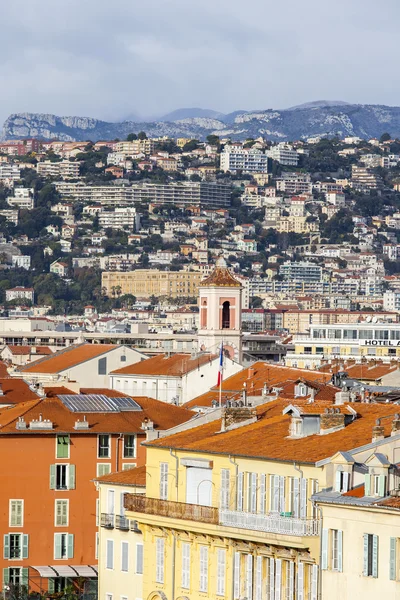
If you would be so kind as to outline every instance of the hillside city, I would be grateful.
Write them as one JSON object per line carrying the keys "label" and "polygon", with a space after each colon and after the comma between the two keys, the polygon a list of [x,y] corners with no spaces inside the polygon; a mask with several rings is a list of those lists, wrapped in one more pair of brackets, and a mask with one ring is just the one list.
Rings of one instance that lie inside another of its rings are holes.
{"label": "hillside city", "polygon": [[20,137],[0,141],[0,447],[2,452],[0,520],[2,599],[97,600],[335,600],[339,597],[400,598],[400,140],[383,130],[379,138],[317,136],[286,142],[259,137],[240,141],[211,134],[204,139],[151,137],[144,131],[128,134],[125,140],[71,141]]}

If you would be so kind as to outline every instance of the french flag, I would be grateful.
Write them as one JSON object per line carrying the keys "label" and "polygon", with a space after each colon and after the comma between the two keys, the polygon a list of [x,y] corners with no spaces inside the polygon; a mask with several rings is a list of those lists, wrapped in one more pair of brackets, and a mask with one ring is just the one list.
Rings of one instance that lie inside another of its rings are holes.
{"label": "french flag", "polygon": [[217,386],[221,386],[222,385],[223,377],[223,343],[221,343],[220,350],[219,360],[218,377]]}

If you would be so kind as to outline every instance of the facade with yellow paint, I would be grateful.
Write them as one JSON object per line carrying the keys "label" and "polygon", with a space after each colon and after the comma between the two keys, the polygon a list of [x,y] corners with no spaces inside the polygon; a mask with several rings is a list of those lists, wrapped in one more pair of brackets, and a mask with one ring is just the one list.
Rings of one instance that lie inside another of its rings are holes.
{"label": "facade with yellow paint", "polygon": [[102,286],[105,290],[107,296],[111,296],[128,294],[132,294],[139,298],[147,298],[153,295],[158,297],[163,296],[177,298],[179,297],[198,296],[198,285],[203,277],[202,273],[187,271],[160,271],[152,269],[140,269],[128,272],[110,271],[102,272]]}

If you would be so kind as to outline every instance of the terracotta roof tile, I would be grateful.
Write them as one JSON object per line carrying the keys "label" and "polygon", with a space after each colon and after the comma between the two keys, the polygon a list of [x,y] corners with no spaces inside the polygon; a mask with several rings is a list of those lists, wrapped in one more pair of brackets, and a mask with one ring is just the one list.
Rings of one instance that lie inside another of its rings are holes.
{"label": "terracotta roof tile", "polygon": [[7,378],[0,378],[0,386],[2,391],[2,395],[0,395],[0,404],[19,404],[31,400],[37,399],[39,398],[38,394],[31,390],[28,384],[23,379],[6,377]]}
{"label": "terracotta roof tile", "polygon": [[365,496],[365,488],[364,484],[363,484],[356,487],[349,491],[342,494],[344,496],[348,496],[352,497],[361,498]]}
{"label": "terracotta roof tile", "polygon": [[23,373],[57,373],[99,356],[118,347],[116,345],[98,344],[82,344],[69,347],[48,357],[46,357],[33,363],[19,368],[19,371]]}
{"label": "terracotta roof tile", "polygon": [[394,496],[387,498],[377,503],[377,506],[384,506],[384,507],[400,509],[400,497],[396,496]]}
{"label": "terracotta roof tile", "polygon": [[52,355],[53,353],[51,349],[47,346],[27,346],[11,345],[6,346],[9,348],[13,355],[36,355],[34,354],[41,355]]}
{"label": "terracotta roof tile", "polygon": [[241,287],[241,283],[234,277],[226,267],[221,267],[217,266],[211,273],[210,275],[200,282],[199,286],[202,287],[206,286],[225,287]]}
{"label": "terracotta roof tile", "polygon": [[139,487],[145,487],[146,483],[146,466],[145,465],[138,467],[104,475],[93,480],[102,483],[106,483],[128,485]]}
{"label": "terracotta roof tile", "polygon": [[200,355],[193,359],[191,354],[175,354],[171,356],[161,354],[119,369],[112,372],[112,374],[139,375],[152,375],[156,376],[160,375],[167,376],[180,376],[188,373],[216,359],[217,355],[208,354]]}

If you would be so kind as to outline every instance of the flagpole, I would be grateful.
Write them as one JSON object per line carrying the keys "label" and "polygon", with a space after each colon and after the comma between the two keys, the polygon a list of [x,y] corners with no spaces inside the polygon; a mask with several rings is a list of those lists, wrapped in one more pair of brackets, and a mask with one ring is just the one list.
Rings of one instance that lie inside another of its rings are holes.
{"label": "flagpole", "polygon": [[222,390],[223,370],[223,342],[221,342],[221,351],[220,349],[221,355],[221,371],[220,376],[219,395],[219,406],[222,407]]}

